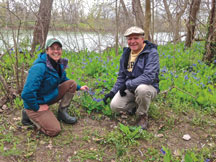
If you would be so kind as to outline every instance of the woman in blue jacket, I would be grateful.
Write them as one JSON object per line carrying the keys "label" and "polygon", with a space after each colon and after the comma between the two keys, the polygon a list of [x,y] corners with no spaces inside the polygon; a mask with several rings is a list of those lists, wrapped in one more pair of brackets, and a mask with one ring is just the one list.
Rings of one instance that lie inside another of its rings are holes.
{"label": "woman in blue jacket", "polygon": [[[58,39],[52,38],[47,41],[45,48],[46,48],[46,53],[41,53],[35,61],[32,67],[30,68],[25,85],[22,92],[21,96],[24,102],[24,108],[22,112],[22,125],[28,125],[32,124],[36,125],[38,129],[47,135],[52,136],[56,136],[61,130],[59,120],[69,124],[73,124],[77,121],[76,117],[72,117],[66,112],[77,89],[78,90],[88,90],[87,86],[78,86],[74,80],[69,80],[66,75],[65,69],[67,66],[69,60],[62,58],[62,44]],[[58,110],[58,121],[52,111],[49,110],[49,105],[53,104],[59,101],[61,100]]]}

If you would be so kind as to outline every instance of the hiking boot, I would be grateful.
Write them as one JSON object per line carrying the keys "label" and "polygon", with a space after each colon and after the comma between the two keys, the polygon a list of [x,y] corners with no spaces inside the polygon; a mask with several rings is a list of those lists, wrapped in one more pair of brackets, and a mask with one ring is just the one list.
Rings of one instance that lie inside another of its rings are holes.
{"label": "hiking boot", "polygon": [[135,107],[131,109],[130,109],[126,112],[128,112],[128,115],[135,115],[136,111],[136,107]]}
{"label": "hiking boot", "polygon": [[147,130],[148,124],[148,116],[146,115],[139,115],[137,119],[137,125],[142,127],[141,128],[141,129],[146,130]]}
{"label": "hiking boot", "polygon": [[69,106],[70,106],[71,101],[74,95],[74,93],[68,92],[66,92],[66,93],[62,99],[59,106],[58,113],[57,117],[60,122],[61,120],[66,123],[69,124],[73,124],[77,122],[77,118],[75,117],[71,117],[68,113],[67,111]]}
{"label": "hiking boot", "polygon": [[59,108],[58,112],[58,116],[57,117],[59,121],[62,121],[68,124],[73,124],[77,122],[77,118],[75,117],[70,116],[67,112],[67,109],[69,108]]}
{"label": "hiking boot", "polygon": [[25,126],[29,126],[34,124],[30,121],[30,120],[24,108],[22,111],[22,116],[21,123]]}

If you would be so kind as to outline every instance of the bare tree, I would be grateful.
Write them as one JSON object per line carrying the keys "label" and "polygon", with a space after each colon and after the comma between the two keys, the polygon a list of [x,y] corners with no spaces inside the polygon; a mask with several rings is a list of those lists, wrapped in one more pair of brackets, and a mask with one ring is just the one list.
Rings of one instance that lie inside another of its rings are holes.
{"label": "bare tree", "polygon": [[204,61],[208,63],[212,63],[215,58],[216,60],[216,0],[212,0],[212,8],[210,12],[209,19],[209,24],[208,29],[207,38],[205,46],[205,53],[203,59]]}
{"label": "bare tree", "polygon": [[201,1],[202,0],[192,0],[192,1],[190,5],[190,11],[188,20],[187,24],[186,28],[187,26],[187,35],[185,45],[186,47],[190,47],[191,46],[193,39],[194,41],[195,30],[197,17],[197,13],[198,13]]}
{"label": "bare tree", "polygon": [[150,0],[146,0],[145,13],[145,21],[144,25],[145,37],[146,40],[151,40],[150,35],[150,31],[151,17],[151,4]]}
{"label": "bare tree", "polygon": [[179,5],[180,10],[178,11],[174,10],[175,14],[175,17],[173,17],[173,15],[170,10],[168,5],[167,0],[163,0],[164,5],[168,19],[169,25],[170,23],[171,31],[173,32],[174,38],[173,42],[175,43],[179,41],[180,40],[180,36],[179,34],[180,30],[180,26],[181,18],[184,13],[188,3],[188,0],[184,0],[184,1],[182,6]]}
{"label": "bare tree", "polygon": [[133,21],[129,14],[129,13],[124,2],[124,0],[120,0],[120,2],[122,6],[124,13],[125,18],[126,28],[130,27],[133,23]]}
{"label": "bare tree", "polygon": [[36,45],[40,44],[40,47],[43,48],[44,48],[46,40],[48,33],[49,27],[51,16],[51,12],[52,8],[53,0],[41,0],[38,14],[37,19],[35,26],[33,35],[33,39],[31,53],[33,53],[35,49]]}
{"label": "bare tree", "polygon": [[118,54],[118,41],[119,41],[118,37],[118,33],[119,19],[118,5],[118,0],[116,0],[115,13],[116,11],[116,31],[115,42],[116,40],[115,49],[115,53],[117,57]]}
{"label": "bare tree", "polygon": [[143,30],[144,28],[144,15],[141,4],[140,0],[132,0],[132,5],[133,13],[135,16],[136,21],[136,25],[142,28]]}

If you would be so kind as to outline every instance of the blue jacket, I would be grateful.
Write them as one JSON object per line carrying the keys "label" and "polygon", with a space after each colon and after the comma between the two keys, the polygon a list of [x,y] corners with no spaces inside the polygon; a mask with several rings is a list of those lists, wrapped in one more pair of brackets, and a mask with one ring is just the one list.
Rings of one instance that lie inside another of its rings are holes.
{"label": "blue jacket", "polygon": [[111,91],[115,93],[125,84],[126,84],[127,89],[133,92],[134,92],[137,87],[141,84],[144,84],[151,85],[156,88],[159,93],[159,76],[158,78],[160,66],[159,65],[159,56],[157,50],[157,46],[154,44],[148,41],[143,41],[146,43],[145,47],[141,53],[138,56],[134,64],[134,66],[132,72],[129,72],[127,69],[128,62],[131,50],[130,48],[124,48],[122,56],[120,60],[120,67],[117,80],[114,86]]}
{"label": "blue jacket", "polygon": [[[33,65],[30,69],[28,74],[27,79],[22,92],[21,96],[24,101],[24,108],[29,109],[31,109],[35,111],[38,111],[40,103],[41,104],[46,104],[50,102],[58,96],[58,85],[64,82],[65,81],[69,80],[66,76],[65,68],[67,67],[68,61],[67,59],[60,59],[60,64],[62,72],[61,78],[57,72],[52,66],[48,58],[46,53],[41,53],[35,61]],[[80,87],[79,85],[78,90]]]}

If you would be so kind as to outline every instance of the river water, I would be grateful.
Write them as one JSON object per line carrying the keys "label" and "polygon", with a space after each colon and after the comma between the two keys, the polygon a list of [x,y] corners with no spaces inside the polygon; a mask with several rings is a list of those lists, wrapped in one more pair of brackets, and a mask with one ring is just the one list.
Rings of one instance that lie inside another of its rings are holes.
{"label": "river water", "polygon": [[[60,40],[63,44],[63,48],[69,50],[75,51],[77,52],[83,50],[93,51],[100,52],[106,49],[115,45],[115,36],[111,34],[105,34],[93,32],[76,32],[54,31],[50,31],[48,34],[48,39],[54,37]],[[7,48],[13,48],[14,43],[13,38],[13,34],[15,38],[17,40],[18,40],[21,48],[23,44],[26,44],[27,48],[31,49],[30,48],[30,44],[32,40],[33,36],[33,31],[27,30],[29,31],[23,30],[21,30],[19,34],[15,30],[14,33],[11,31],[7,31],[1,32],[0,39],[0,50],[3,51]],[[172,40],[172,35],[168,33],[156,33],[154,36],[154,43],[161,45],[165,44],[170,41]],[[119,45],[123,47],[127,46],[126,39],[121,35],[119,35]],[[17,35],[19,35],[18,39],[17,37]]]}

